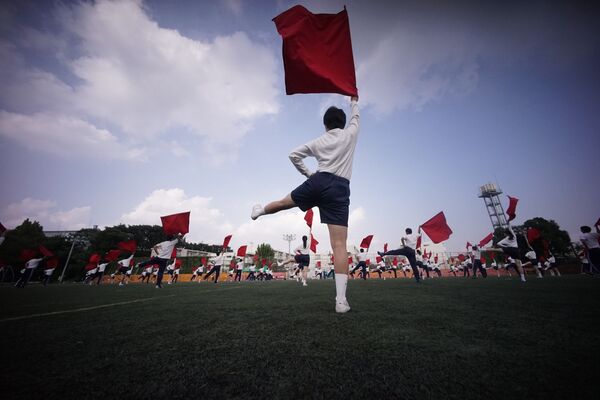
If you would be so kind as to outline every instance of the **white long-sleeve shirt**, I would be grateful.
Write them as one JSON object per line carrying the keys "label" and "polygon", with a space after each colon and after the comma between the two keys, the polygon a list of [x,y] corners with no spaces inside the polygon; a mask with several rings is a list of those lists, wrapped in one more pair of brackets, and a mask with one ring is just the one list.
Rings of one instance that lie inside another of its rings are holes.
{"label": "white long-sleeve shirt", "polygon": [[40,259],[30,259],[30,260],[26,262],[25,267],[27,269],[36,269],[43,258],[38,258]]}
{"label": "white long-sleeve shirt", "polygon": [[290,153],[289,158],[299,172],[309,178],[313,173],[304,164],[303,159],[310,156],[315,157],[318,163],[317,172],[327,172],[350,180],[352,173],[353,158],[359,131],[359,116],[358,103],[355,101],[351,101],[351,116],[346,128],[344,129],[335,128],[325,132],[322,136],[297,148]]}
{"label": "white long-sleeve shirt", "polygon": [[518,248],[518,245],[516,237],[513,230],[512,231],[512,227],[509,226],[508,228],[512,234],[514,239],[510,239],[508,236],[503,239],[499,242],[498,241],[498,246],[502,247],[513,248]]}
{"label": "white long-sleeve shirt", "polygon": [[308,248],[308,242],[306,248],[302,245],[300,245],[294,250],[296,254],[303,255],[308,255],[310,250],[309,246]]}
{"label": "white long-sleeve shirt", "polygon": [[171,241],[165,241],[158,244],[154,246],[158,258],[166,259],[170,259],[174,248],[178,242],[180,240],[176,238],[177,239],[175,239]]}

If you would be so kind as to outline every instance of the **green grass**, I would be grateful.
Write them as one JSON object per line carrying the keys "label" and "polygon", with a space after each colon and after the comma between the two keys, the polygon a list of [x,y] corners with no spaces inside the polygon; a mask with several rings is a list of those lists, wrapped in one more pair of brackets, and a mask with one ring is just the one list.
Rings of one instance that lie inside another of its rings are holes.
{"label": "green grass", "polygon": [[[600,352],[598,315],[600,295],[600,280],[585,276],[567,276],[526,282],[494,278],[471,280],[455,278],[429,280],[420,285],[406,279],[390,280],[350,281],[347,295],[353,310],[344,316],[333,313],[334,281],[313,281],[305,288],[294,282],[251,282],[215,284],[180,283],[157,290],[152,285],[106,286],[94,287],[72,284],[44,286],[32,285],[21,291],[10,286],[0,286],[0,330],[3,340],[0,368],[0,385],[3,399],[26,398],[62,399],[67,398],[304,398],[308,399],[409,398],[456,399],[595,398],[599,390]],[[151,300],[86,311],[12,320],[8,318],[151,298]]]}

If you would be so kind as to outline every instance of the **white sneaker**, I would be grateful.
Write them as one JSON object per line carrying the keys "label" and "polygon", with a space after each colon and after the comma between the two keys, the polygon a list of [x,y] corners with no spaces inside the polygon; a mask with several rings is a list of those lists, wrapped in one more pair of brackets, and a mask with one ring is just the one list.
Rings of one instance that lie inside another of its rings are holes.
{"label": "white sneaker", "polygon": [[306,282],[303,282],[302,286],[308,286]]}
{"label": "white sneaker", "polygon": [[265,212],[263,206],[259,205],[261,204],[257,204],[253,206],[251,214],[251,218],[252,220],[256,220],[259,216],[264,215]]}
{"label": "white sneaker", "polygon": [[349,311],[351,309],[347,301],[343,301],[345,302],[336,302],[336,304],[335,309],[336,313],[345,313]]}
{"label": "white sneaker", "polygon": [[120,281],[119,286],[123,286],[124,285],[122,281],[121,283]]}

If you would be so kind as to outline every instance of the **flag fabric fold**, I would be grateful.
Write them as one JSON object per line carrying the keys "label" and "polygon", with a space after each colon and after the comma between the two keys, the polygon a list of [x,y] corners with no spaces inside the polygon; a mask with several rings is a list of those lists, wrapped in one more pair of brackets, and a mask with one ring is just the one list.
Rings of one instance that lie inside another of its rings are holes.
{"label": "flag fabric fold", "polygon": [[137,244],[135,240],[130,240],[128,241],[123,241],[118,243],[117,247],[121,250],[133,253],[137,250]]}
{"label": "flag fabric fold", "polygon": [[307,93],[337,93],[349,96],[357,96],[356,80],[348,16],[346,9],[336,14],[313,14],[302,6],[297,5],[273,18],[278,33],[282,36],[283,46],[282,50],[285,76],[286,94]]}
{"label": "flag fabric fold", "polygon": [[493,233],[490,233],[480,241],[478,245],[480,248],[488,244],[493,238]]}
{"label": "flag fabric fold", "polygon": [[120,250],[116,249],[114,250],[110,250],[105,256],[105,260],[109,262],[115,261],[119,256],[121,252]]}
{"label": "flag fabric fold", "polygon": [[240,246],[237,252],[237,257],[245,257],[247,250],[247,245],[242,245],[244,246]]}
{"label": "flag fabric fold", "polygon": [[443,212],[440,212],[419,227],[426,233],[433,243],[439,243],[444,241],[448,239],[453,232],[447,224],[445,216]]}
{"label": "flag fabric fold", "polygon": [[508,221],[510,222],[516,218],[516,209],[519,199],[514,197],[508,196],[507,196],[509,200],[509,205],[507,209],[506,213],[509,217]]}
{"label": "flag fabric fold", "polygon": [[227,249],[227,247],[228,247],[232,237],[232,235],[226,235],[224,239],[222,249],[223,247],[223,250]]}
{"label": "flag fabric fold", "polygon": [[100,254],[96,253],[94,253],[90,256],[89,261],[89,263],[99,263],[101,259],[101,258]]}
{"label": "flag fabric fold", "polygon": [[536,228],[529,228],[527,231],[527,239],[530,244],[541,237],[541,232]]}
{"label": "flag fabric fold", "polygon": [[168,235],[179,234],[186,235],[189,231],[189,227],[190,211],[186,212],[164,216],[160,217],[162,222],[163,228],[164,233]]}
{"label": "flag fabric fold", "polygon": [[373,238],[373,235],[368,235],[362,239],[360,246],[360,248],[366,248],[366,249],[370,248],[371,242]]}
{"label": "flag fabric fold", "polygon": [[310,238],[310,250],[314,253],[318,252],[317,251],[317,246],[319,243],[314,237],[311,233]]}
{"label": "flag fabric fold", "polygon": [[309,227],[310,228],[312,228],[313,219],[314,215],[312,208],[305,212],[305,214],[304,219]]}

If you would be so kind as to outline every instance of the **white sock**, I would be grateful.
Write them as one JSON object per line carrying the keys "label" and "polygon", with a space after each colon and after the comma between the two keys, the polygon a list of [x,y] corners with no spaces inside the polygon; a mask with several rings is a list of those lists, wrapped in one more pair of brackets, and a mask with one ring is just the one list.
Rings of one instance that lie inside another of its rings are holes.
{"label": "white sock", "polygon": [[522,282],[526,282],[525,274],[520,274],[520,277]]}
{"label": "white sock", "polygon": [[348,279],[348,276],[345,274],[341,274],[337,273],[335,274],[336,296],[336,302],[343,303],[347,301],[346,298],[346,291]]}

